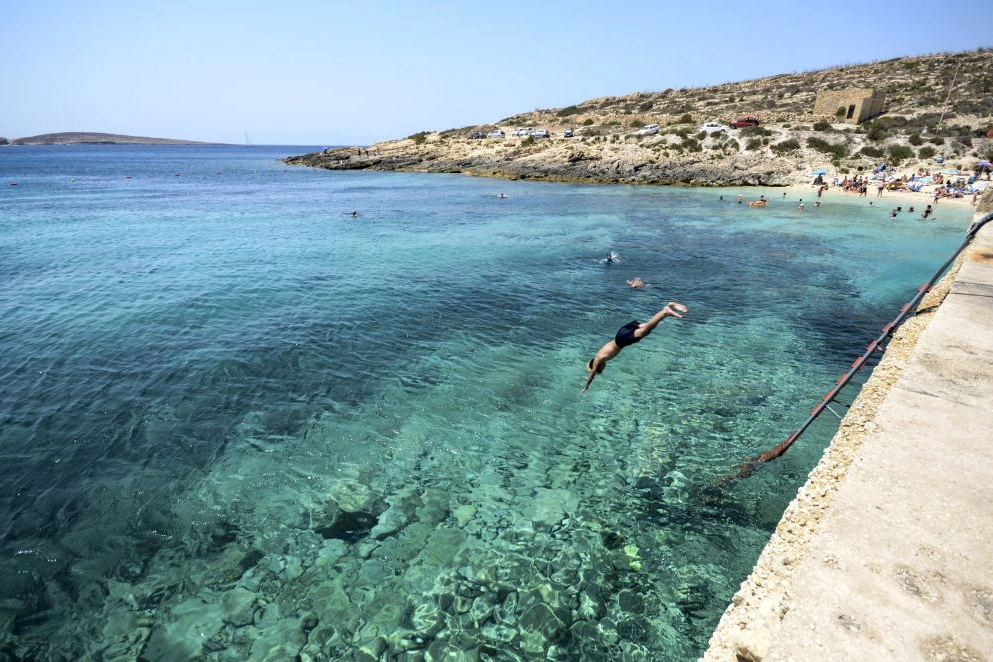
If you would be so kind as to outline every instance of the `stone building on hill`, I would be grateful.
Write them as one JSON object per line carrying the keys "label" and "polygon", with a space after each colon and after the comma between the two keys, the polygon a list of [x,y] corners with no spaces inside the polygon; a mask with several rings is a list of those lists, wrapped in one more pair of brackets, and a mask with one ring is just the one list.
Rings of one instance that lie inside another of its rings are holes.
{"label": "stone building on hill", "polygon": [[[885,92],[871,88],[850,88],[842,90],[821,90],[817,95],[813,111],[815,115],[823,115],[843,119],[845,123],[857,124],[880,114],[884,111]],[[844,108],[844,115],[839,111]]]}

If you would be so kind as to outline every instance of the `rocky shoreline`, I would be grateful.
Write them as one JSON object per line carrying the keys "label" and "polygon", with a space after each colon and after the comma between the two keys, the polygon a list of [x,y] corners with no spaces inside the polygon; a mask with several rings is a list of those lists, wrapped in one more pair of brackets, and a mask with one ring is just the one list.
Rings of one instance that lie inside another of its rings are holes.
{"label": "rocky shoreline", "polygon": [[723,156],[719,158],[696,156],[674,159],[659,159],[650,148],[636,145],[588,144],[553,138],[549,144],[495,147],[484,145],[477,148],[471,144],[417,145],[410,140],[379,143],[369,148],[343,147],[284,159],[283,163],[335,170],[362,170],[449,173],[519,180],[533,180],[580,183],[680,185],[725,187],[734,186],[787,186],[807,179],[806,169],[793,159],[770,160],[753,155]]}

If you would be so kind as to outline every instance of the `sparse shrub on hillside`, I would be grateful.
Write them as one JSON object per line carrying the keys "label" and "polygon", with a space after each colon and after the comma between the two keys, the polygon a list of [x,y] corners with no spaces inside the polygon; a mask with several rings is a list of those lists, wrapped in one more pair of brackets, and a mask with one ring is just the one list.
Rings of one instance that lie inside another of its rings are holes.
{"label": "sparse shrub on hillside", "polygon": [[936,151],[933,147],[929,146],[922,146],[918,151],[918,159],[929,159],[936,155]]}
{"label": "sparse shrub on hillside", "polygon": [[572,115],[577,114],[581,111],[577,106],[573,105],[560,110],[555,114],[559,117],[567,117]]}
{"label": "sparse shrub on hillside", "polygon": [[591,126],[595,123],[593,119],[591,118],[587,118],[589,119],[584,120],[582,124],[584,126]]}
{"label": "sparse shrub on hillside", "polygon": [[529,136],[520,142],[520,146],[523,147],[527,147],[533,145],[535,142],[533,136]]}
{"label": "sparse shrub on hillside", "polygon": [[763,143],[760,138],[750,138],[747,142],[745,148],[747,150],[757,150],[761,148]]}
{"label": "sparse shrub on hillside", "polygon": [[688,124],[693,123],[693,119],[691,114],[687,112],[680,116],[676,123],[681,124]]}
{"label": "sparse shrub on hillside", "polygon": [[832,124],[825,120],[821,120],[814,123],[812,127],[813,131],[829,131],[833,130]]}
{"label": "sparse shrub on hillside", "polygon": [[847,156],[848,150],[847,145],[840,143],[833,143],[823,139],[815,137],[811,137],[807,139],[807,146],[820,152],[839,158]]}
{"label": "sparse shrub on hillside", "polygon": [[740,135],[745,137],[758,136],[769,136],[773,133],[768,129],[762,126],[751,126],[741,129]]}
{"label": "sparse shrub on hillside", "polygon": [[410,135],[408,138],[413,141],[415,145],[419,145],[424,143],[429,132],[425,131],[423,131]]}
{"label": "sparse shrub on hillside", "polygon": [[886,129],[901,128],[908,126],[908,121],[906,117],[898,115],[890,115],[877,118],[874,122],[875,125],[880,126]]}
{"label": "sparse shrub on hillside", "polygon": [[884,140],[888,137],[888,133],[885,128],[877,124],[873,124],[868,130],[867,137],[870,141],[877,142]]}
{"label": "sparse shrub on hillside", "polygon": [[643,126],[643,122],[639,119],[635,119],[628,123],[629,128],[637,129]]}
{"label": "sparse shrub on hillside", "polygon": [[775,153],[782,154],[794,152],[800,149],[800,143],[795,139],[791,138],[774,144],[770,147]]}
{"label": "sparse shrub on hillside", "polygon": [[693,152],[698,152],[702,151],[702,147],[699,141],[693,138],[685,138],[680,144],[680,146],[688,151]]}
{"label": "sparse shrub on hillside", "polygon": [[881,149],[870,145],[866,145],[860,150],[860,154],[870,158],[874,158],[875,159],[880,158],[884,155],[884,151]]}
{"label": "sparse shrub on hillside", "polygon": [[916,134],[911,134],[908,139],[909,143],[914,146],[919,146],[923,144],[923,140],[920,135]]}
{"label": "sparse shrub on hillside", "polygon": [[695,136],[696,140],[701,141],[702,141],[706,140],[709,135],[708,132],[700,130]]}
{"label": "sparse shrub on hillside", "polygon": [[646,101],[639,105],[638,108],[639,112],[648,112],[653,108],[654,104],[652,101]]}
{"label": "sparse shrub on hillside", "polygon": [[927,142],[937,145],[944,145],[944,138],[940,136],[933,135],[927,138]]}
{"label": "sparse shrub on hillside", "polygon": [[891,144],[887,146],[886,150],[889,160],[892,165],[898,165],[903,161],[912,158],[914,155],[913,149],[909,146],[897,144]]}

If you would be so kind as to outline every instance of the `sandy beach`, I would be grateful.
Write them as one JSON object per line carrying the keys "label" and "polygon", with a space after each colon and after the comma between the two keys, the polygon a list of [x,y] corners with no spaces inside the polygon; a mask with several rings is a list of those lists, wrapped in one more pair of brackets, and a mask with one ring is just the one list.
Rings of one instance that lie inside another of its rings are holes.
{"label": "sandy beach", "polygon": [[[953,207],[959,209],[967,209],[972,207],[972,196],[957,198],[942,198],[935,204],[934,199],[934,186],[925,186],[919,192],[905,191],[885,191],[881,197],[877,197],[875,188],[870,186],[870,192],[862,199],[865,205],[878,208],[888,213],[897,207],[901,207],[903,212],[908,212],[912,207],[917,215],[929,204],[938,209],[945,207]],[[818,199],[818,186],[811,184],[797,184],[785,187],[756,187],[753,194],[745,195],[744,201],[758,200],[760,195],[764,195],[769,201],[785,200],[797,205],[802,199],[807,209],[813,208],[816,201],[820,200],[822,205],[827,205],[833,201],[859,199],[859,194],[837,187],[829,186]]]}

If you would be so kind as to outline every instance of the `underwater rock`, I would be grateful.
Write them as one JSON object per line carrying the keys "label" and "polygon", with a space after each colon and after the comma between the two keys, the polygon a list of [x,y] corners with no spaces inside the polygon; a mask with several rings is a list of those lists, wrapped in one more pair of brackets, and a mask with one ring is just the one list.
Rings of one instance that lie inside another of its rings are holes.
{"label": "underwater rock", "polygon": [[356,543],[367,537],[377,522],[377,517],[370,513],[358,511],[354,512],[341,510],[337,512],[331,521],[315,527],[314,531],[319,534],[325,539],[341,539],[348,543]]}
{"label": "underwater rock", "polygon": [[534,497],[521,504],[521,509],[525,516],[533,522],[535,527],[541,529],[550,529],[577,511],[579,501],[578,496],[567,490],[557,489],[537,488]]}
{"label": "underwater rock", "polygon": [[241,587],[237,587],[224,594],[222,604],[224,611],[223,621],[237,627],[251,624],[254,619],[254,607],[257,595]]}
{"label": "underwater rock", "polygon": [[381,558],[371,558],[362,563],[359,574],[359,582],[357,583],[377,587],[390,573],[386,564]]}
{"label": "underwater rock", "polygon": [[432,639],[440,632],[444,624],[445,616],[441,609],[432,601],[425,596],[411,596],[410,622],[414,630],[414,634],[424,639]]}
{"label": "underwater rock", "polygon": [[348,549],[346,543],[339,539],[329,539],[319,548],[315,564],[316,567],[321,567],[335,562],[347,553]]}
{"label": "underwater rock", "polygon": [[461,529],[445,527],[439,527],[432,532],[428,539],[425,549],[417,556],[424,564],[442,567],[447,566],[451,561],[462,549],[466,540],[466,533]]}
{"label": "underwater rock", "polygon": [[259,628],[259,636],[252,642],[250,650],[252,659],[260,660],[293,662],[298,659],[298,655],[307,642],[307,637],[302,628],[298,619],[276,619],[271,622],[267,622],[264,627]]}
{"label": "underwater rock", "polygon": [[149,637],[142,657],[151,660],[188,660],[201,658],[203,641],[216,638],[223,626],[222,615],[215,604],[196,598],[192,598],[173,606],[171,610],[159,613],[159,620]]}
{"label": "underwater rock", "polygon": [[501,624],[493,623],[485,623],[480,630],[482,637],[488,641],[498,645],[504,645],[509,644],[517,638],[517,631],[510,627]]}
{"label": "underwater rock", "polygon": [[11,598],[0,600],[0,644],[6,641],[13,632],[15,619],[22,606],[21,601]]}
{"label": "underwater rock", "polygon": [[379,515],[377,523],[371,530],[371,534],[375,539],[380,540],[394,534],[405,527],[414,519],[414,515],[423,505],[421,497],[413,487],[405,487],[385,500],[388,505],[387,509]]}
{"label": "underwater rock", "polygon": [[148,639],[151,633],[151,627],[137,628],[100,651],[100,659],[107,660],[121,661],[125,660],[137,662],[138,660],[143,659],[142,654]]}
{"label": "underwater rock", "polygon": [[457,525],[461,528],[463,528],[475,517],[476,509],[473,505],[465,504],[457,507],[453,512]]}
{"label": "underwater rock", "polygon": [[395,534],[409,524],[411,520],[411,514],[407,512],[401,507],[392,505],[380,515],[375,525],[370,530],[370,535],[377,540],[382,540],[387,537]]}
{"label": "underwater rock", "polygon": [[619,592],[617,597],[620,610],[624,612],[642,613],[644,609],[644,598],[638,593],[629,589],[624,589]]}
{"label": "underwater rock", "polygon": [[294,580],[300,577],[304,572],[303,564],[299,558],[295,557],[288,557],[281,575],[288,581]]}
{"label": "underwater rock", "polygon": [[517,615],[518,595],[517,591],[509,591],[498,607],[494,609],[493,614],[498,623],[508,626],[515,626],[518,619]]}
{"label": "underwater rock", "polygon": [[216,560],[211,564],[209,572],[204,578],[204,585],[214,588],[223,587],[232,584],[240,579],[247,570],[255,566],[265,555],[261,550],[255,549],[245,552],[232,545],[224,548]]}
{"label": "underwater rock", "polygon": [[436,525],[446,520],[451,513],[449,498],[449,492],[435,488],[427,488],[421,495],[421,504],[416,513],[417,519],[422,522],[427,523],[432,525]]}
{"label": "underwater rock", "polygon": [[568,627],[546,603],[536,603],[529,608],[521,615],[520,625],[523,630],[533,631],[541,634],[544,640],[550,643],[565,640],[568,635]]}

